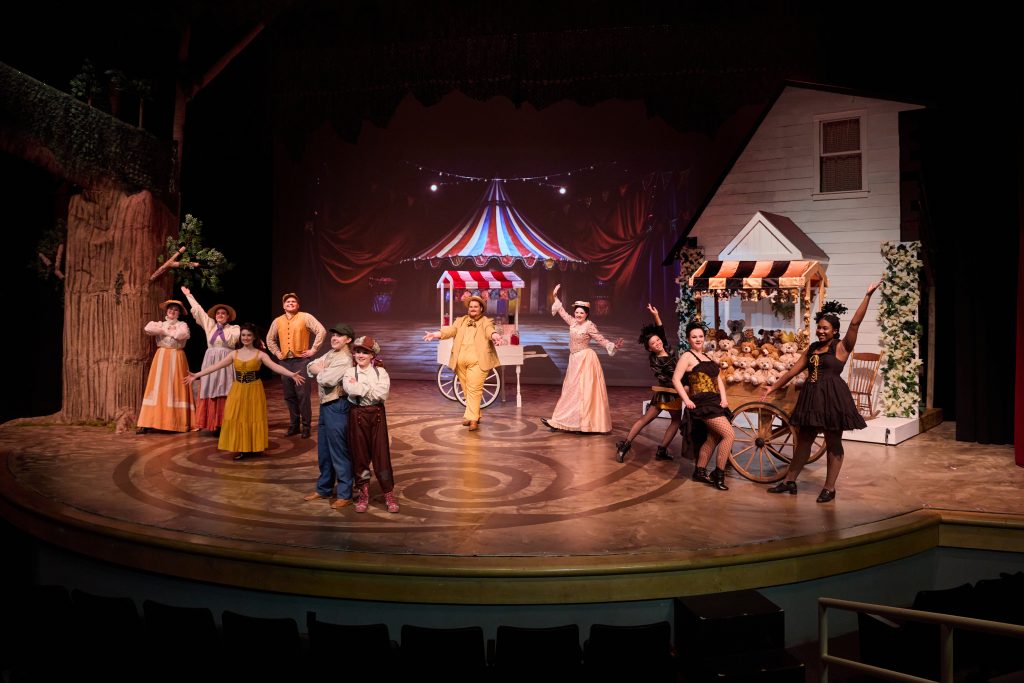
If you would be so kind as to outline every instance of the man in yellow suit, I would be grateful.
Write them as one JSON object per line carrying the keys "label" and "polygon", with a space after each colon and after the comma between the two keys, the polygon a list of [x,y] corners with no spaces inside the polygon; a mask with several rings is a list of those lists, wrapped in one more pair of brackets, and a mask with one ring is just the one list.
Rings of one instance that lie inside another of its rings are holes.
{"label": "man in yellow suit", "polygon": [[454,338],[452,349],[448,364],[455,372],[463,388],[466,401],[466,409],[464,413],[463,426],[468,426],[470,431],[477,431],[480,418],[480,406],[484,382],[491,369],[500,365],[495,347],[502,343],[502,337],[495,331],[493,321],[484,315],[485,302],[480,296],[472,296],[465,300],[467,314],[455,320],[452,325],[443,327],[438,331],[429,332],[423,337],[424,341]]}

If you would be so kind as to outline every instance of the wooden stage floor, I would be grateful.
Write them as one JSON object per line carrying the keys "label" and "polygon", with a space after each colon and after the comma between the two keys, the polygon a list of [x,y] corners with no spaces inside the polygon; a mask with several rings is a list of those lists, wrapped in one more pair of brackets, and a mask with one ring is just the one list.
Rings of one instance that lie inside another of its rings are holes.
{"label": "wooden stage floor", "polygon": [[824,460],[807,466],[797,495],[768,496],[765,487],[731,473],[728,493],[691,481],[692,461],[680,459],[677,439],[674,462],[655,461],[652,454],[665,422],[657,421],[637,440],[624,465],[614,461],[614,442],[623,436],[649,392],[637,387],[610,387],[615,423],[612,435],[584,436],[549,432],[537,419],[550,413],[559,393],[556,385],[523,385],[524,408],[511,401],[488,408],[478,433],[461,428],[461,406],[443,398],[432,383],[397,380],[388,405],[400,514],[387,514],[378,491],[367,514],[331,510],[325,501],[303,502],[316,477],[316,438],[283,437],[287,421],[278,381],[267,381],[272,448],[262,457],[236,463],[208,433],[117,435],[98,427],[6,426],[0,429],[0,513],[46,541],[105,560],[186,578],[281,592],[417,602],[502,603],[599,602],[653,598],[788,583],[875,565],[942,545],[1024,552],[1024,469],[1014,466],[1012,447],[957,443],[948,423],[894,447],[846,441],[847,460],[833,504],[815,503],[825,472]]}

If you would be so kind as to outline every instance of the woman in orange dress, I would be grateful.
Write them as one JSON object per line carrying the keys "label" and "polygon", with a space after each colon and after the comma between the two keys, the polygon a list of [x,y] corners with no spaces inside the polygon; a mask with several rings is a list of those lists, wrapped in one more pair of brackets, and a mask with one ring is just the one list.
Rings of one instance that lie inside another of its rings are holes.
{"label": "woman in orange dress", "polygon": [[164,321],[150,321],[144,328],[145,333],[156,338],[157,348],[148,376],[137,424],[137,433],[143,434],[153,430],[184,432],[194,429],[196,421],[193,393],[190,385],[183,386],[181,380],[188,372],[188,363],[183,349],[190,336],[189,326],[181,319],[186,315],[184,305],[178,300],[168,300],[159,304],[165,315]]}

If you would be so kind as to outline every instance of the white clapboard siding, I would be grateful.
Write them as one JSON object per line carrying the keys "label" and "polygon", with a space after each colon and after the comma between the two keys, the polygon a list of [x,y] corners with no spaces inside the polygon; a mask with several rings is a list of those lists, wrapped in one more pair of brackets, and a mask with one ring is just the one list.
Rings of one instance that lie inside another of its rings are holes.
{"label": "white clapboard siding", "polygon": [[[829,255],[827,298],[842,301],[850,311],[841,320],[844,331],[870,283],[879,280],[886,266],[879,249],[882,242],[900,239],[899,137],[898,116],[901,111],[917,109],[918,105],[792,86],[784,90],[697,221],[691,233],[710,258],[715,258],[759,210],[787,216]],[[846,112],[865,112],[864,160],[867,196],[834,198],[815,197],[815,185],[817,117]],[[877,309],[880,298],[876,295],[872,300],[856,346],[858,351],[878,351]],[[753,315],[755,329],[769,323],[767,315]]]}

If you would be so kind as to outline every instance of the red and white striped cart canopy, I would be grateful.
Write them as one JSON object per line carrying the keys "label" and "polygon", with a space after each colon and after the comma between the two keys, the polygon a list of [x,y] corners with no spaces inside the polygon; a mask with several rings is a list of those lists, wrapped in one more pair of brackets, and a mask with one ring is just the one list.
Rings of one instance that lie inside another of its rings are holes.
{"label": "red and white striped cart canopy", "polygon": [[457,267],[467,260],[479,267],[484,267],[491,259],[497,259],[502,266],[508,267],[518,260],[531,269],[539,260],[549,269],[556,264],[583,263],[583,261],[549,239],[511,203],[504,189],[504,181],[497,179],[492,181],[472,214],[455,229],[426,250],[405,261],[428,261],[433,268],[445,260]]}
{"label": "red and white striped cart canopy", "polygon": [[444,272],[437,282],[437,288],[442,288],[447,283],[451,283],[449,286],[453,289],[521,289],[525,288],[525,283],[516,273],[509,271],[477,271],[449,270]]}

